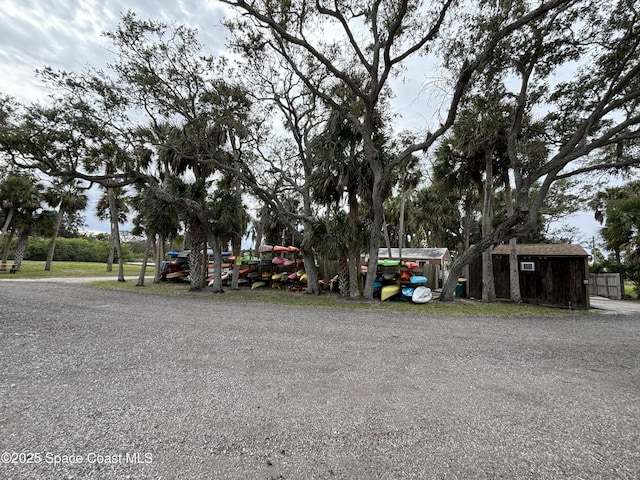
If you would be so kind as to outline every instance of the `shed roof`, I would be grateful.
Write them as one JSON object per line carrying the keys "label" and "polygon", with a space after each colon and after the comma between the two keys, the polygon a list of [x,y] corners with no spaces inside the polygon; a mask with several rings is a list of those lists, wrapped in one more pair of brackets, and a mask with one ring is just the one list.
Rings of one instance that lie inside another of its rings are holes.
{"label": "shed roof", "polygon": [[[581,245],[575,244],[517,244],[517,255],[542,256],[588,257],[587,253]],[[509,244],[502,244],[495,247],[492,254],[505,255],[509,254]]]}
{"label": "shed roof", "polygon": [[[447,260],[452,258],[447,248],[402,248],[402,260]],[[400,258],[399,248],[391,248],[391,257],[389,257],[389,249],[385,248],[380,248],[378,252],[378,257],[381,259],[396,259]]]}

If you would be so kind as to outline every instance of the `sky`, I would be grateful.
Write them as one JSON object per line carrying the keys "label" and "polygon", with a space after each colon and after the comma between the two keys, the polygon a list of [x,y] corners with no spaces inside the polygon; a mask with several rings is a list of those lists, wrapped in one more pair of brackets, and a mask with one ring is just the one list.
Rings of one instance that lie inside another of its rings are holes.
{"label": "sky", "polygon": [[[37,0],[2,0],[0,7],[0,93],[9,95],[26,104],[36,101],[46,101],[47,92],[36,75],[36,70],[48,66],[55,70],[79,72],[89,67],[103,68],[114,58],[109,50],[111,42],[103,36],[103,32],[115,30],[120,22],[121,14],[131,10],[141,19],[153,19],[170,23],[184,24],[198,29],[198,37],[210,54],[224,50],[226,31],[220,24],[224,14],[221,4],[213,0],[197,0],[161,2],[154,0],[111,0],[107,1],[91,0],[56,0],[49,2]],[[87,231],[109,232],[109,223],[98,220],[94,215],[95,205],[99,194],[96,190],[90,194],[90,205],[84,214],[87,220]]]}
{"label": "sky", "polygon": [[[225,17],[225,6],[214,0],[175,0],[168,2],[153,0],[111,0],[107,1],[87,0],[56,0],[49,2],[30,0],[2,0],[0,20],[0,93],[9,95],[24,103],[45,99],[47,93],[34,72],[48,65],[52,69],[78,72],[90,67],[103,68],[113,58],[109,50],[109,42],[102,33],[114,30],[119,23],[121,14],[131,10],[141,19],[154,19],[170,23],[185,24],[198,30],[198,37],[207,53],[216,54],[224,51],[226,32],[220,21]],[[400,84],[394,102],[403,115],[399,121],[409,125],[424,125],[428,122],[439,124],[438,107],[444,97],[426,95],[424,85],[437,78],[427,71],[429,59],[417,58],[407,71],[416,73],[403,76],[397,80]],[[592,213],[580,213],[567,221],[582,230],[580,238],[583,242],[589,241],[601,226],[594,221]],[[98,194],[94,192],[91,196],[91,204],[86,212],[87,230],[109,232],[109,223],[99,221],[93,213]]]}

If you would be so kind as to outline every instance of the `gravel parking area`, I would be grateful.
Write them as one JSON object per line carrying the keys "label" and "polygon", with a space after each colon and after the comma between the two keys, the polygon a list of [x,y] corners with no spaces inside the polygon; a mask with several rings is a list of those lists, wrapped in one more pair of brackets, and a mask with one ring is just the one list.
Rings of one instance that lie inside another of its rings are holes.
{"label": "gravel parking area", "polygon": [[393,315],[329,309],[301,309],[265,304],[215,303],[202,299],[165,298],[103,290],[82,285],[2,281],[0,285],[0,454],[0,478],[57,479],[481,479],[633,479],[640,471],[640,315],[573,315],[561,318],[437,318],[421,315]]}

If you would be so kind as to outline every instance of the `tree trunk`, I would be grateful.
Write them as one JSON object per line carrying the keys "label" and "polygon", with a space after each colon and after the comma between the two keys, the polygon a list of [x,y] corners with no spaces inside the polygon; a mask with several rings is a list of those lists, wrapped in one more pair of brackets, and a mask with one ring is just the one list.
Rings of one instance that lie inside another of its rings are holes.
{"label": "tree trunk", "polygon": [[[522,301],[520,288],[517,252],[517,237],[513,237],[509,239],[509,259],[510,297],[512,302],[518,303]],[[507,177],[505,183],[505,198],[507,213],[511,217],[514,213],[514,208],[510,181],[507,174]]]}
{"label": "tree trunk", "polygon": [[[483,237],[489,236],[492,231],[492,226],[493,210],[492,205],[494,189],[493,184],[493,164],[491,150],[485,154],[485,163],[486,175],[484,193],[482,223],[482,231]],[[496,301],[495,286],[493,271],[492,248],[482,252],[482,301],[492,303]]]}
{"label": "tree trunk", "polygon": [[11,244],[13,240],[14,234],[14,230],[12,230],[7,238],[7,241],[4,247],[2,257],[2,261],[0,265],[0,271],[6,271],[7,269],[7,265],[9,252],[11,248]]}
{"label": "tree trunk", "polygon": [[373,217],[367,273],[363,295],[365,299],[373,300],[373,285],[375,281],[375,273],[377,269],[378,255],[378,251],[380,243],[380,239],[384,221],[384,209],[382,195],[382,189],[384,180],[382,177],[382,172],[378,173],[374,172],[374,179],[371,191],[372,199]]}
{"label": "tree trunk", "polygon": [[58,212],[56,223],[52,237],[48,248],[46,261],[44,271],[50,271],[55,251],[55,246],[60,227],[63,219],[64,212],[61,207]]}
{"label": "tree trunk", "polygon": [[[244,231],[243,220],[243,210],[240,206],[242,205],[242,185],[240,179],[240,153],[238,149],[234,147],[235,157],[234,165],[237,173],[235,179],[235,194],[237,203],[239,207],[237,211],[236,214],[238,219],[236,219],[239,231],[233,232],[232,239],[232,248],[237,259],[242,254],[241,250],[242,246],[242,231]],[[240,264],[236,261],[234,264],[234,271],[232,279],[232,289],[239,289],[239,280]]]}
{"label": "tree trunk", "polygon": [[192,247],[189,256],[189,266],[190,286],[189,291],[201,291],[202,289],[203,278],[202,263],[202,242],[195,242],[192,237]]}
{"label": "tree trunk", "polygon": [[264,229],[266,221],[267,216],[269,211],[269,206],[265,203],[262,207],[260,211],[260,218],[256,227],[255,250],[257,252],[259,252],[259,248],[262,243],[263,238],[264,234]]}
{"label": "tree trunk", "polygon": [[[325,257],[322,258],[323,266],[323,271],[324,289],[330,289],[330,281],[332,277],[330,274],[330,259]],[[325,221],[327,225],[329,224],[331,217],[329,208],[327,208],[325,215]]]}
{"label": "tree trunk", "polygon": [[528,212],[522,209],[518,209],[513,216],[509,217],[493,232],[488,236],[484,237],[477,243],[464,252],[455,259],[450,272],[444,284],[440,298],[441,301],[452,301],[454,297],[455,288],[457,284],[457,279],[462,272],[463,268],[476,258],[483,252],[494,245],[514,236],[514,228],[527,217]]}
{"label": "tree trunk", "polygon": [[0,245],[2,245],[5,236],[13,217],[15,210],[14,206],[10,207],[6,217],[5,222],[1,230],[0,231]]}
{"label": "tree trunk", "polygon": [[354,192],[349,192],[349,218],[350,230],[348,248],[349,289],[349,296],[352,298],[360,297],[361,293],[360,288],[360,264],[359,260],[360,252],[358,248],[358,237],[359,233],[357,229],[359,212],[357,196]]}
{"label": "tree trunk", "polygon": [[312,225],[307,221],[303,221],[303,225],[304,231],[300,249],[303,260],[305,272],[307,275],[307,293],[316,295],[321,293],[318,270],[316,266],[315,257],[311,244],[312,230],[313,232]]}
{"label": "tree trunk", "polygon": [[348,283],[349,269],[347,256],[341,253],[338,260],[338,277],[339,291],[342,296],[345,296],[349,294],[349,281]]}
{"label": "tree trunk", "polygon": [[241,240],[238,236],[234,234],[232,240],[232,251],[235,258],[233,265],[232,283],[231,288],[235,290],[239,289],[239,278],[242,252],[241,251]]}
{"label": "tree trunk", "polygon": [[[158,235],[158,240],[156,244],[155,253],[155,267],[154,278],[153,283],[156,284],[160,283],[161,275],[162,271],[161,266],[165,256],[164,251],[164,247],[165,239],[160,235]],[[155,234],[153,236],[155,239]]]}
{"label": "tree trunk", "polygon": [[[149,254],[152,244],[152,235],[147,235],[146,243],[145,246],[145,250],[142,261],[142,264],[138,279],[136,286],[144,286],[144,282]],[[156,269],[158,269],[160,265],[156,264]]]}
{"label": "tree trunk", "polygon": [[223,260],[221,246],[218,238],[211,232],[207,232],[207,236],[208,242],[212,249],[213,253],[214,266],[213,267],[213,293],[224,293],[221,276]]}
{"label": "tree trunk", "polygon": [[206,228],[200,223],[194,223],[189,224],[189,233],[191,246],[189,260],[190,291],[200,291],[203,289],[203,285],[205,278],[203,270],[203,251],[206,255],[207,239]]}
{"label": "tree trunk", "polygon": [[29,236],[29,231],[26,229],[21,232],[19,239],[17,244],[14,255],[14,264],[16,267],[16,271],[20,271],[21,264],[24,258],[24,254],[26,250],[26,247]]}
{"label": "tree trunk", "polygon": [[318,270],[315,263],[315,256],[311,249],[302,248],[302,254],[305,271],[307,275],[307,293],[317,295],[321,293],[319,282]]}
{"label": "tree trunk", "polygon": [[387,247],[389,259],[393,258],[392,257],[392,248],[391,241],[389,233],[388,226],[384,212],[382,214],[382,228],[385,241],[386,249]]}
{"label": "tree trunk", "polygon": [[113,230],[113,226],[111,222],[110,228],[109,251],[106,266],[106,271],[108,272],[112,272],[113,260],[114,258],[115,246],[114,242],[115,238],[115,234]]}
{"label": "tree trunk", "polygon": [[406,176],[406,172],[404,172],[402,177],[401,184],[402,189],[401,196],[400,214],[399,223],[398,247],[399,251],[399,260],[402,260],[403,251],[405,238],[404,237],[405,210],[406,195],[405,182]]}
{"label": "tree trunk", "polygon": [[200,288],[204,290],[207,284],[206,280],[208,276],[208,267],[209,263],[208,259],[209,259],[208,253],[207,242],[203,242],[203,251],[201,261],[202,276]]}
{"label": "tree trunk", "polygon": [[124,266],[119,231],[118,212],[114,194],[113,188],[108,188],[108,197],[111,225],[111,234],[112,236],[111,241],[115,248],[118,261],[118,282],[125,282],[124,273]]}

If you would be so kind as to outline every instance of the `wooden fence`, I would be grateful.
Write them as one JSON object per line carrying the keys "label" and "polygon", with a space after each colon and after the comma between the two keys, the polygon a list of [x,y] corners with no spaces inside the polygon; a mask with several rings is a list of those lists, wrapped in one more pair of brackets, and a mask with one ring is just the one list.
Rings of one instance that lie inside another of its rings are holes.
{"label": "wooden fence", "polygon": [[590,274],[590,289],[591,295],[601,296],[613,299],[622,299],[622,290],[620,274],[618,273],[607,273],[603,274]]}

